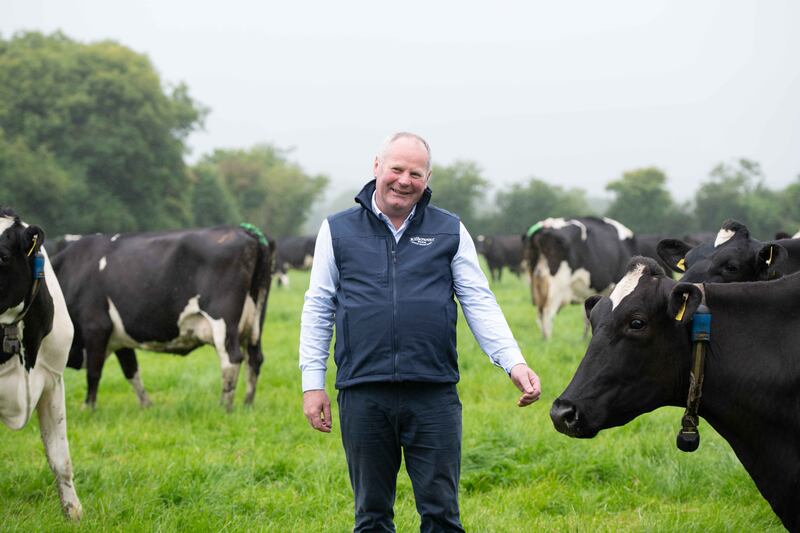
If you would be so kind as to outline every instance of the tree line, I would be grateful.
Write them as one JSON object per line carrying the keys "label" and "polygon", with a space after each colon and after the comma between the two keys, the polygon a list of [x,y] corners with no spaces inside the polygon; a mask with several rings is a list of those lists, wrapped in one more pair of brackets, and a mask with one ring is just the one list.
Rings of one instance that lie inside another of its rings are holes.
{"label": "tree line", "polygon": [[328,181],[326,176],[308,174],[288,159],[289,152],[266,144],[240,150],[217,150],[190,167],[185,161],[187,135],[201,127],[208,110],[192,98],[185,84],[166,85],[148,58],[112,41],[82,44],[60,33],[49,35],[31,32],[0,40],[0,185],[4,194],[0,202],[45,228],[50,234],[137,231],[250,222],[275,235],[290,234],[303,223],[312,203],[321,195]]}
{"label": "tree line", "polygon": [[617,180],[609,182],[604,188],[613,196],[609,205],[599,206],[581,189],[567,189],[533,177],[522,183],[513,184],[497,192],[492,207],[483,206],[479,202],[488,196],[489,182],[474,163],[461,162],[445,167],[434,166],[431,187],[435,192],[435,203],[462,216],[462,220],[474,234],[523,233],[534,223],[548,217],[594,215],[611,217],[623,223],[637,233],[656,233],[680,236],[689,233],[717,231],[725,219],[734,218],[747,224],[753,235],[764,240],[772,239],[777,231],[785,231],[793,234],[800,229],[800,175],[787,187],[777,190],[767,187],[759,164],[746,158],[718,164],[700,184],[693,199],[682,203],[676,201],[666,187],[668,178],[662,170],[652,167],[627,171]]}
{"label": "tree line", "polygon": [[[28,31],[0,41],[0,186],[3,192],[0,202],[45,228],[49,234],[137,231],[251,222],[275,237],[313,230],[303,228],[315,203],[322,200],[330,179],[324,175],[310,175],[290,159],[291,151],[268,144],[239,149],[217,149],[191,166],[185,162],[187,136],[202,127],[209,110],[191,96],[186,84],[171,85],[162,81],[149,58],[113,41],[80,43],[58,32],[49,35]],[[747,223],[754,235],[767,239],[779,229],[794,233],[800,226],[800,179],[782,190],[768,189],[758,163],[741,159],[713,168],[690,202],[676,203],[666,186],[668,177],[656,167],[632,170],[604,186],[613,199],[601,205],[581,189],[566,189],[536,177],[501,188],[492,196],[490,183],[476,163],[467,160],[433,167],[432,186],[435,204],[459,214],[472,233],[523,233],[533,222],[551,216],[605,215],[619,220],[638,233],[681,233],[716,230],[725,218],[733,217]]]}

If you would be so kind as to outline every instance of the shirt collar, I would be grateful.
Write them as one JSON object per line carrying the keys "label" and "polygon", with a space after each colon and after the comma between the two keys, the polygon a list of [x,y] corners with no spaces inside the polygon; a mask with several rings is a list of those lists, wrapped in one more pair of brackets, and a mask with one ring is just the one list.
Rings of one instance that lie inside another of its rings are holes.
{"label": "shirt collar", "polygon": [[[388,216],[383,213],[379,208],[376,202],[376,192],[373,192],[372,197],[371,203],[373,212],[382,220],[387,223],[393,226]],[[414,204],[409,214],[406,218],[401,226],[401,228],[406,226],[414,215],[416,210],[417,204]]]}

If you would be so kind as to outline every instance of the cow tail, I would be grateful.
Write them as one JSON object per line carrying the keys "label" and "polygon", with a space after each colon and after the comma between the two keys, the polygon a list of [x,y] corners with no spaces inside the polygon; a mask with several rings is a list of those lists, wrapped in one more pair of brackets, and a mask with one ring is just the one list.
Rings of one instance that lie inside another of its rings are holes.
{"label": "cow tail", "polygon": [[[257,227],[251,224],[245,223],[239,224],[258,244],[258,251],[254,274],[251,282],[250,293],[254,300],[260,307],[260,320],[263,325],[264,312],[271,282],[274,257],[276,248],[274,239],[269,238]],[[263,288],[264,291],[263,296],[263,301],[259,301],[259,294]]]}

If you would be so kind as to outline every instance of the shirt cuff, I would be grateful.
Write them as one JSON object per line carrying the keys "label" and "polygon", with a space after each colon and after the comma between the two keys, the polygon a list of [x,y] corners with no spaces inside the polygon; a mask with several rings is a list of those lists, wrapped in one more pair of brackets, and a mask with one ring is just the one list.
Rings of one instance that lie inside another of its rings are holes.
{"label": "shirt cuff", "polygon": [[302,372],[302,388],[303,392],[310,390],[325,390],[325,380],[326,370],[306,370]]}
{"label": "shirt cuff", "polygon": [[527,365],[526,361],[520,352],[509,354],[502,358],[501,365],[507,374],[510,374],[512,368],[519,364],[523,364]]}

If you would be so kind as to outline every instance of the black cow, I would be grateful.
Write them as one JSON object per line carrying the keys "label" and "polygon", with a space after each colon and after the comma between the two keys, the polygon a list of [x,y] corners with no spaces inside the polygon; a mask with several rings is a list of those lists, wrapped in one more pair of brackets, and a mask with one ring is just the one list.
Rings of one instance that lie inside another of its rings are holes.
{"label": "black cow", "polygon": [[519,276],[523,269],[523,242],[520,235],[499,235],[489,236],[479,235],[476,240],[477,241],[476,248],[486,259],[492,281],[501,281],[503,268],[506,267],[513,273]]}
{"label": "black cow", "polygon": [[76,329],[68,364],[72,369],[86,366],[88,386],[86,404],[94,408],[103,365],[108,354],[115,351],[126,377],[135,389],[141,405],[150,404],[140,378],[134,348],[185,355],[203,344],[213,344],[219,356],[222,370],[222,403],[227,410],[231,409],[244,348],[247,352],[248,372],[246,404],[252,403],[262,361],[261,336],[271,279],[272,248],[264,237],[244,228],[223,226],[213,228],[147,233],[84,236],[53,257],[53,265],[64,290],[68,308]]}
{"label": "black cow", "polygon": [[63,374],[73,336],[73,329],[62,292],[44,248],[44,233],[38,226],[26,226],[11,209],[0,208],[0,327],[3,331],[0,346],[0,419],[11,429],[18,430],[26,426],[35,408],[39,419],[39,426],[47,458],[56,478],[63,511],[70,519],[80,519],[83,509],[74,489],[72,466],[67,438],[66,413],[64,394]]}
{"label": "black cow", "polygon": [[294,269],[305,270],[310,268],[313,260],[316,239],[316,235],[310,235],[308,236],[291,236],[278,239],[275,257],[274,270],[278,284],[288,287],[289,283],[289,279],[287,274],[289,269]]}
{"label": "black cow", "polygon": [[696,285],[672,280],[650,259],[638,257],[631,261],[628,271],[609,297],[587,299],[585,306],[594,333],[586,353],[567,389],[554,401],[550,415],[557,430],[572,437],[592,438],[602,429],[623,425],[640,415],[664,406],[686,406],[690,380],[691,341],[690,332],[692,319],[703,298],[711,313],[710,341],[704,369],[699,413],[728,443],[787,529],[797,532],[800,528],[800,386],[800,273],[767,282]]}
{"label": "black cow", "polygon": [[800,239],[786,239],[764,242],[751,238],[746,226],[730,218],[724,222],[715,240],[694,247],[680,240],[666,239],[660,242],[658,246],[659,254],[668,267],[675,271],[683,274],[680,280],[688,282],[730,282],[767,280],[794,272],[800,271]]}
{"label": "black cow", "polygon": [[570,219],[550,218],[539,222],[532,227],[526,240],[526,253],[531,281],[530,288],[533,302],[537,309],[537,322],[545,339],[551,336],[554,317],[561,307],[570,303],[576,303],[593,294],[608,293],[625,273],[625,266],[636,250],[632,231],[612,218],[579,217]]}
{"label": "black cow", "polygon": [[660,234],[635,234],[635,254],[638,255],[651,258],[658,262],[660,266],[666,270],[668,270],[672,267],[663,260],[658,253],[658,244],[668,236]]}

